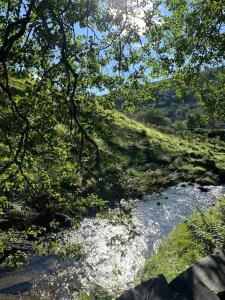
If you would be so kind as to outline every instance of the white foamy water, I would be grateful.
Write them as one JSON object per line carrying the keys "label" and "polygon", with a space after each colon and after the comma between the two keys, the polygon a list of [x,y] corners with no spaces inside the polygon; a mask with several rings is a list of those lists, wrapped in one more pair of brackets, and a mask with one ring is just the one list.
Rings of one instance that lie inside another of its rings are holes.
{"label": "white foamy water", "polygon": [[96,218],[85,218],[82,222],[78,230],[65,231],[59,238],[67,244],[78,242],[82,243],[84,247],[84,255],[79,261],[69,260],[61,265],[55,272],[38,279],[34,284],[35,288],[29,293],[40,297],[37,299],[56,299],[65,300],[76,299],[76,292],[82,289],[94,293],[99,286],[115,297],[126,289],[134,286],[134,281],[138,271],[142,267],[144,262],[147,257],[153,254],[161,240],[166,237],[168,233],[196,209],[205,210],[217,200],[221,198],[225,192],[224,186],[208,186],[208,192],[201,192],[197,185],[191,186],[178,185],[178,186],[167,188],[160,194],[153,194],[142,201],[134,201],[131,209],[132,221],[129,225],[120,223],[113,224],[108,220]]}

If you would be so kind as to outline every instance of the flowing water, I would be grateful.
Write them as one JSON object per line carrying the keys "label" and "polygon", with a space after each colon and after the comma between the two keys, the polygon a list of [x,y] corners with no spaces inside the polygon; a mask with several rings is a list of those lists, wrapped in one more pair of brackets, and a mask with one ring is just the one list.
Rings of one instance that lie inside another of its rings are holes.
{"label": "flowing water", "polygon": [[[32,279],[33,288],[28,292],[27,296],[24,296],[20,299],[54,299],[65,300],[76,299],[77,291],[83,289],[93,294],[100,289],[104,289],[110,294],[116,296],[126,289],[134,286],[134,282],[138,271],[143,265],[146,258],[154,253],[160,242],[167,234],[196,209],[205,210],[225,193],[225,187],[221,186],[211,186],[207,187],[207,191],[201,192],[198,185],[190,186],[181,184],[174,187],[167,188],[161,194],[153,194],[142,201],[130,201],[131,213],[131,223],[117,222],[113,222],[109,220],[100,218],[87,218],[83,220],[78,230],[65,231],[58,238],[66,244],[70,244],[78,242],[84,245],[84,254],[81,259],[77,261],[70,259],[63,263],[57,262],[57,266],[53,272],[52,271],[45,274],[36,272],[36,280]],[[27,269],[16,272],[21,276],[27,273]],[[39,269],[43,268],[40,261]],[[45,262],[44,270],[48,264]]]}

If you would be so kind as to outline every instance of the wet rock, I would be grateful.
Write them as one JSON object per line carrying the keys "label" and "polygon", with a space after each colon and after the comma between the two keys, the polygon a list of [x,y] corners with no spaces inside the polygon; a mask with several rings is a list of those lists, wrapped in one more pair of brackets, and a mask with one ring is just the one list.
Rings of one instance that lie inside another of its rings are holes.
{"label": "wet rock", "polygon": [[[18,300],[18,296],[14,295],[15,296],[11,295],[3,294],[1,295],[0,293],[0,300]],[[31,300],[29,298],[25,298],[22,300]],[[48,300],[47,298],[46,300]]]}
{"label": "wet rock", "polygon": [[9,228],[9,224],[8,226],[9,222],[10,221],[6,218],[2,218],[4,219],[0,219],[0,229],[5,230]]}
{"label": "wet rock", "polygon": [[213,171],[217,169],[215,161],[211,159],[208,159],[198,162],[207,169],[209,169],[213,170]]}
{"label": "wet rock", "polygon": [[167,300],[171,299],[171,295],[169,290],[167,281],[163,275],[159,275],[159,276],[153,278],[147,281],[128,291],[127,291],[118,298],[115,300],[163,300]]}
{"label": "wet rock", "polygon": [[200,186],[197,188],[202,192],[208,192],[210,189],[208,187]]}
{"label": "wet rock", "polygon": [[218,177],[217,179],[215,174],[214,178],[215,176],[215,180],[208,178],[200,178],[196,180],[196,183],[200,185],[201,186],[203,186],[216,185],[216,184],[219,180]]}
{"label": "wet rock", "polygon": [[225,300],[225,291],[218,293],[218,295],[219,299],[224,300]]}
{"label": "wet rock", "polygon": [[211,138],[217,138],[219,137],[221,141],[224,141],[225,143],[225,131],[224,129],[220,129],[218,130],[214,130],[208,133],[208,137]]}
{"label": "wet rock", "polygon": [[202,176],[201,177],[196,179],[196,183],[202,186],[206,186],[215,185],[220,182],[220,180],[219,175],[214,174],[216,173],[210,172],[209,171],[207,172]]}
{"label": "wet rock", "polygon": [[181,183],[180,186],[182,187],[186,187],[188,185],[185,183]]}
{"label": "wet rock", "polygon": [[190,158],[199,159],[203,158],[202,157],[202,154],[199,154],[194,152],[190,152],[189,155]]}
{"label": "wet rock", "polygon": [[0,221],[0,229],[5,230],[6,230],[13,227],[18,229],[23,230],[27,228],[31,223],[31,220],[33,216],[25,213],[18,210],[10,210],[6,212],[3,217]]}
{"label": "wet rock", "polygon": [[214,173],[219,178],[216,180],[221,180],[219,181],[224,182],[225,180],[225,170],[218,167],[215,162],[214,160],[207,159],[205,160],[197,160],[196,159],[195,164],[203,167],[207,170]]}

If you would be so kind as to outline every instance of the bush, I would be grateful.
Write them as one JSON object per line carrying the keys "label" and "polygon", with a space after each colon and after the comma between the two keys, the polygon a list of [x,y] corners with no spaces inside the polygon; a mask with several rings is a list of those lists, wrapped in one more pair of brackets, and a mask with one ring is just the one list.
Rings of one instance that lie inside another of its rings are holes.
{"label": "bush", "polygon": [[138,112],[134,115],[134,118],[137,119],[137,120],[147,124],[151,124],[162,127],[170,127],[172,126],[172,122],[171,121],[163,112],[158,109],[157,109],[152,108],[147,110]]}

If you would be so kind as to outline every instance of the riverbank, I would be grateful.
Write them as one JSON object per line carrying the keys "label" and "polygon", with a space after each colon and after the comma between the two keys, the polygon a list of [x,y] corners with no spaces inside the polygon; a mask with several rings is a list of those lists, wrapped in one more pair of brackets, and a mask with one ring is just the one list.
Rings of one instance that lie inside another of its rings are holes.
{"label": "riverbank", "polygon": [[208,209],[208,211],[203,214],[199,212],[195,212],[182,223],[176,227],[160,245],[155,255],[146,260],[144,267],[140,272],[139,277],[139,281],[144,281],[159,274],[163,274],[167,278],[168,282],[172,281],[176,276],[182,272],[188,267],[196,262],[200,259],[209,254],[211,254],[218,249],[224,249],[225,245],[225,199],[219,201]]}
{"label": "riverbank", "polygon": [[[55,242],[57,241],[69,248],[75,244],[79,243],[83,245],[83,255],[78,259],[72,259],[66,260],[60,263],[57,269],[49,274],[45,269],[49,263],[39,264],[39,273],[46,274],[36,278],[33,277],[29,267],[14,271],[9,272],[2,277],[1,283],[7,282],[4,286],[0,284],[0,291],[5,292],[25,288],[28,295],[32,295],[39,299],[51,299],[55,297],[61,298],[72,299],[79,296],[83,299],[114,299],[118,296],[125,290],[134,286],[138,271],[147,257],[153,254],[158,245],[167,235],[174,228],[197,208],[203,210],[220,199],[225,191],[224,186],[211,186],[205,187],[205,192],[201,191],[201,186],[196,184],[192,186],[183,184],[167,188],[159,193],[152,194],[142,200],[131,201],[130,206],[130,219],[126,220],[117,219],[102,215],[98,217],[84,218],[78,229],[72,228],[63,231],[59,234],[55,235]],[[29,289],[21,283],[21,278],[26,278],[29,283]],[[111,211],[112,215],[119,211],[119,208],[115,211]],[[87,293],[91,297],[84,298]],[[5,275],[8,280],[3,280]],[[41,262],[45,261],[44,257]]]}
{"label": "riverbank", "polygon": [[[29,173],[31,178],[36,176],[38,181],[47,186],[48,191],[53,194],[52,198],[45,194],[28,200],[17,196],[12,199],[5,197],[0,197],[0,258],[1,268],[9,267],[11,268],[25,264],[29,261],[30,257],[36,253],[55,253],[55,250],[61,247],[61,251],[67,253],[71,251],[64,251],[61,246],[50,245],[45,249],[39,248],[40,240],[45,239],[48,232],[54,232],[65,226],[70,227],[80,222],[84,217],[93,216],[98,212],[107,208],[117,207],[122,199],[142,198],[147,195],[169,186],[175,185],[180,182],[185,181],[192,185],[195,181],[202,185],[214,185],[222,183],[225,177],[225,165],[224,161],[225,143],[221,141],[214,142],[210,140],[203,140],[199,137],[191,138],[183,138],[170,134],[166,134],[130,119],[122,113],[106,111],[102,114],[112,115],[110,122],[110,132],[107,136],[98,134],[95,138],[99,146],[102,165],[102,174],[93,173],[82,174],[73,172],[73,161],[69,162],[63,158],[60,165],[51,160],[51,166],[39,164],[40,174]],[[59,125],[54,131],[60,141],[64,139],[66,128]],[[7,195],[12,196],[8,191]],[[26,245],[25,249],[22,245]]]}

